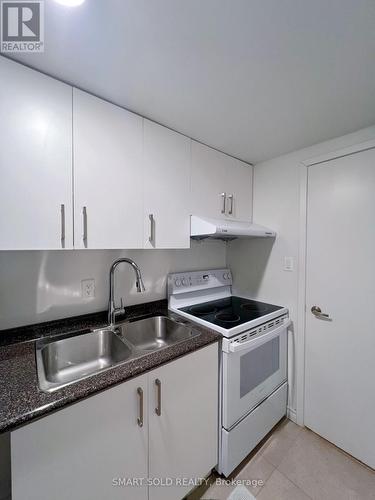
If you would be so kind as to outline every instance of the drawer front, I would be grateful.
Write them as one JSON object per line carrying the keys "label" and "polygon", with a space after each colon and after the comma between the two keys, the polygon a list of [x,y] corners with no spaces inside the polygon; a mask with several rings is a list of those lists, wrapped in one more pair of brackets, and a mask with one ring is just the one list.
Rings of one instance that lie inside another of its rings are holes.
{"label": "drawer front", "polygon": [[287,383],[285,383],[240,422],[230,432],[223,428],[221,431],[221,448],[219,458],[219,472],[227,476],[238,466],[241,462],[255,447],[261,440],[286,413],[287,405]]}

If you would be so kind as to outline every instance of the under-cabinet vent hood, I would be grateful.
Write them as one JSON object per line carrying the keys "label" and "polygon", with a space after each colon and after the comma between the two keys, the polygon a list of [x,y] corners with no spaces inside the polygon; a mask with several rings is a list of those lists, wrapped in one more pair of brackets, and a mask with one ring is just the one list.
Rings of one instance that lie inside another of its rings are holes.
{"label": "under-cabinet vent hood", "polygon": [[275,237],[276,233],[268,228],[245,221],[224,220],[207,218],[195,216],[191,216],[191,238],[195,239],[216,238],[214,239],[231,240],[236,238],[267,237]]}

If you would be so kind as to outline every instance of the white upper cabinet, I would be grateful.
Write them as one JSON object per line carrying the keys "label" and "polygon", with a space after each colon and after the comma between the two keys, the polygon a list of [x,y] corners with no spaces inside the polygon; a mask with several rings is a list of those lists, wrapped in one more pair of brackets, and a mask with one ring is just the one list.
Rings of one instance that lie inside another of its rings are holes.
{"label": "white upper cabinet", "polygon": [[143,248],[142,162],[143,140],[142,118],[119,107],[74,88],[73,95],[74,185],[75,203],[75,248],[112,249]]}
{"label": "white upper cabinet", "polygon": [[185,136],[145,119],[144,124],[144,183],[143,187],[144,201],[144,248],[190,248],[190,184],[191,162],[191,140]]}
{"label": "white upper cabinet", "polygon": [[194,141],[187,137],[107,102],[0,56],[0,250],[55,249],[68,248],[87,249],[190,248],[190,215],[251,220],[252,214],[252,167],[240,161]]}
{"label": "white upper cabinet", "polygon": [[226,213],[228,217],[243,220],[252,220],[253,190],[253,167],[239,160],[229,156],[227,157],[226,198]]}
{"label": "white upper cabinet", "polygon": [[202,144],[192,140],[192,174],[191,189],[192,211],[193,215],[217,218],[233,218],[243,220],[252,220],[252,166]]}
{"label": "white upper cabinet", "polygon": [[72,91],[71,87],[0,56],[0,249],[52,249],[71,248],[73,244],[72,189]]}
{"label": "white upper cabinet", "polygon": [[226,155],[197,142],[192,141],[192,179],[191,184],[192,214],[195,215],[216,218],[225,217],[226,202],[225,198],[226,182]]}

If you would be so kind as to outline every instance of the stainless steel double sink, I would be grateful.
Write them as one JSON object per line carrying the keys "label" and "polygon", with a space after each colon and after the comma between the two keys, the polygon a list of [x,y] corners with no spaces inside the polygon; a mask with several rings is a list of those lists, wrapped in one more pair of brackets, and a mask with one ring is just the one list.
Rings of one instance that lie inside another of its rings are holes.
{"label": "stainless steel double sink", "polygon": [[200,335],[200,333],[183,323],[165,316],[156,316],[136,321],[119,323],[113,328],[108,327],[77,335],[68,334],[50,339],[42,339],[36,342],[36,359],[39,385],[40,389],[46,392],[50,392],[109,369],[139,357]]}

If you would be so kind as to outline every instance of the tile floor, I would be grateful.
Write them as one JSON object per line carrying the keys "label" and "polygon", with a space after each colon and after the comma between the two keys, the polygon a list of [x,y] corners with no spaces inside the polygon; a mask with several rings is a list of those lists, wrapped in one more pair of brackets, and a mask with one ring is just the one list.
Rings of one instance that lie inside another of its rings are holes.
{"label": "tile floor", "polygon": [[[280,423],[266,439],[252,454],[250,458],[243,462],[231,477],[236,479],[257,480],[257,486],[246,486],[251,494],[259,500],[375,500],[375,472],[361,464],[328,442],[309,430],[301,428],[287,419]],[[210,479],[211,484],[208,488],[197,490],[189,496],[187,500],[226,500],[236,486],[216,485],[215,481],[221,477],[213,474]],[[263,480],[263,485],[258,483]]]}

